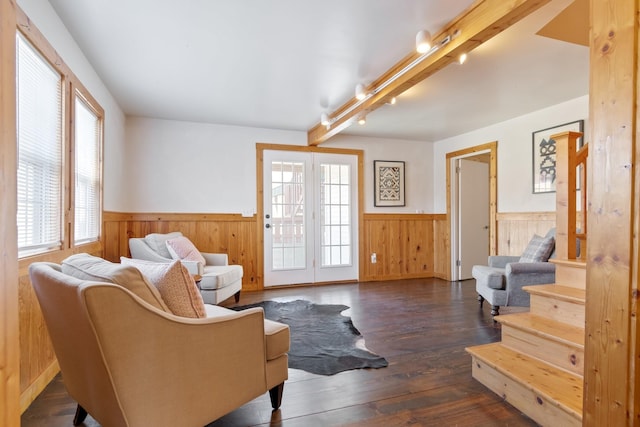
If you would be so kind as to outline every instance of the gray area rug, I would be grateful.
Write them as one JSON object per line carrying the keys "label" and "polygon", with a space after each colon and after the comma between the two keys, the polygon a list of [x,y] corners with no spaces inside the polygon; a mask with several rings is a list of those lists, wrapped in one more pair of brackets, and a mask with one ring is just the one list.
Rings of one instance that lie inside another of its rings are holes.
{"label": "gray area rug", "polygon": [[364,339],[360,333],[353,324],[351,318],[340,314],[349,306],[338,305],[315,304],[305,300],[297,300],[289,302],[266,301],[254,304],[232,308],[238,310],[254,307],[263,307],[265,318],[287,324],[290,328],[291,340],[289,356],[289,367],[321,375],[331,375],[347,370],[365,368],[380,368],[388,366],[386,359],[367,350],[364,346]]}

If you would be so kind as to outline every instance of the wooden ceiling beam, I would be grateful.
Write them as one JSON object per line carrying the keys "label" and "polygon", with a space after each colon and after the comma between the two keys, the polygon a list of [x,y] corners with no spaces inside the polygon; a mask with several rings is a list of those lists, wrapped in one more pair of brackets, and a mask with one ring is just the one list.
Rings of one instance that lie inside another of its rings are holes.
{"label": "wooden ceiling beam", "polygon": [[308,145],[319,145],[347,128],[362,114],[367,114],[386,104],[393,97],[399,95],[456,60],[460,54],[471,51],[494,36],[498,34],[550,1],[546,0],[480,0],[452,21],[433,37],[435,46],[449,36],[451,40],[386,86],[378,90],[387,81],[419,58],[421,54],[413,52],[405,57],[367,87],[367,93],[376,93],[360,102],[354,97],[333,112],[329,117],[333,121],[329,128],[318,123],[308,131]]}

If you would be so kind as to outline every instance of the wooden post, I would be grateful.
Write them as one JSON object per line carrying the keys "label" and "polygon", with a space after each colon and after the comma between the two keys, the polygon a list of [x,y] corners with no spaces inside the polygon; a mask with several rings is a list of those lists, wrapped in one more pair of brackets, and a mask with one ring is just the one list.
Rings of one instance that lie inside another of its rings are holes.
{"label": "wooden post", "polygon": [[577,140],[582,134],[578,132],[563,132],[565,133],[550,136],[556,143],[556,257],[559,259],[576,259],[576,199],[577,195],[576,184],[576,166],[575,161]]}
{"label": "wooden post", "polygon": [[16,96],[15,73],[16,18],[15,3],[11,0],[0,0],[0,184],[1,192],[0,215],[0,378],[0,426],[20,426],[19,351],[17,242],[16,227]]}
{"label": "wooden post", "polygon": [[636,313],[638,293],[638,234],[639,230],[638,217],[640,200],[639,187],[640,181],[636,161],[640,147],[636,132],[639,124],[637,109],[638,79],[638,0],[623,0],[607,1],[591,0],[590,69],[590,148],[591,170],[588,188],[588,206],[589,240],[587,259],[585,352],[584,426],[627,426],[639,424],[638,397],[640,382],[638,375],[638,319]]}

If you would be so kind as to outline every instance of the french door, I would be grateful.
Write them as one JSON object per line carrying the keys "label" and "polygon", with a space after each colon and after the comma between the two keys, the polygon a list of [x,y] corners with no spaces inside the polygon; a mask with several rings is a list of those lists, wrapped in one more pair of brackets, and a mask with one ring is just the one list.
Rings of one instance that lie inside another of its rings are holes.
{"label": "french door", "polygon": [[352,155],[265,150],[263,154],[264,234],[264,274],[265,286],[350,280],[358,280],[357,193],[357,156]]}

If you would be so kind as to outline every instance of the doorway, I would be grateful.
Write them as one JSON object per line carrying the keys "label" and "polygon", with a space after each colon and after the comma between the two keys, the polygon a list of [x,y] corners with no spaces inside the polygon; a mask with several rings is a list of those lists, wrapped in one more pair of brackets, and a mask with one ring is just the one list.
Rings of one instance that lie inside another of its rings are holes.
{"label": "doorway", "polygon": [[270,286],[309,283],[358,280],[358,159],[357,155],[303,151],[263,150],[262,202],[264,286]]}
{"label": "doorway", "polygon": [[496,254],[496,224],[497,164],[496,158],[497,150],[497,141],[447,154],[447,206],[450,235],[450,276],[453,281],[470,279],[473,265],[486,265],[488,256]]}

